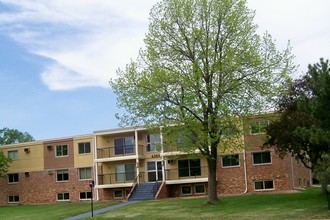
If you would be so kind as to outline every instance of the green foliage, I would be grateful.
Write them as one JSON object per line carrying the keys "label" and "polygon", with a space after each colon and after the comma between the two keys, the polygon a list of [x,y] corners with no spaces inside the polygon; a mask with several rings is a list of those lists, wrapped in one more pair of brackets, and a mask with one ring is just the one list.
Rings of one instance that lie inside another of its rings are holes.
{"label": "green foliage", "polygon": [[[174,129],[175,125],[180,125],[180,133],[189,136],[180,139],[189,141],[184,145],[187,153],[199,148],[203,156],[214,161],[217,157],[217,149],[227,129],[240,120],[241,116],[271,109],[274,100],[283,90],[285,85],[289,79],[288,74],[293,70],[291,50],[290,45],[285,51],[278,51],[270,35],[259,36],[256,31],[257,27],[253,22],[254,12],[246,7],[246,2],[241,0],[165,0],[155,5],[151,10],[149,30],[145,39],[146,48],[140,51],[138,58],[127,65],[125,70],[118,70],[118,79],[113,79],[110,83],[114,91],[118,96],[118,106],[125,108],[128,114],[120,117],[123,125],[143,125],[149,127],[161,127],[165,130]],[[192,133],[195,137],[193,142],[190,137]],[[215,170],[217,165],[213,163],[214,167],[208,169]],[[174,131],[169,133],[177,135]]]}
{"label": "green foliage", "polygon": [[9,166],[12,161],[10,158],[6,157],[2,150],[0,148],[0,177],[5,177],[5,175],[8,171]]}
{"label": "green foliage", "polygon": [[330,116],[329,112],[330,100],[330,68],[329,61],[320,59],[320,62],[313,65],[308,65],[308,71],[305,76],[295,81],[291,86],[289,93],[281,98],[279,102],[279,119],[270,124],[267,130],[268,138],[264,146],[275,146],[276,150],[282,155],[289,153],[295,156],[303,162],[305,166],[322,175],[326,175],[327,171],[327,158],[330,151]]}
{"label": "green foliage", "polygon": [[[11,129],[4,127],[6,128],[0,129],[0,146],[2,145],[20,143],[25,142],[32,141],[34,140],[32,136],[29,133],[25,132],[21,132],[16,129]],[[9,166],[12,161],[11,159],[4,155],[3,151],[0,148],[0,177],[4,177],[5,175],[8,171]]]}
{"label": "green foliage", "polygon": [[25,142],[34,141],[34,139],[29,133],[25,132],[18,131],[17,129],[10,129],[5,127],[2,129],[0,129],[0,145],[13,144],[17,143],[21,143]]}

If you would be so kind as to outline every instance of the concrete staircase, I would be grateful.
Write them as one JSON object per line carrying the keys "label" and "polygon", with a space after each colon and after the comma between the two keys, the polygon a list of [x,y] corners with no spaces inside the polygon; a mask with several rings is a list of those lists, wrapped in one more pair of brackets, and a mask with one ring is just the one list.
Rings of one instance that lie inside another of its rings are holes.
{"label": "concrete staircase", "polygon": [[155,194],[156,193],[160,185],[160,182],[157,183],[157,188],[155,185],[156,183],[142,183],[139,185],[137,185],[135,189],[131,195],[129,199],[129,201],[138,201],[149,200],[153,200],[154,198],[154,190],[156,190]]}

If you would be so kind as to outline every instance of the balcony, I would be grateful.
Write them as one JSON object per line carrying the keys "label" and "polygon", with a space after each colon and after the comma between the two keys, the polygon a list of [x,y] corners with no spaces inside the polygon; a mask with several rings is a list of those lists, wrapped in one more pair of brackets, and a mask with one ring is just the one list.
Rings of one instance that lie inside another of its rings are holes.
{"label": "balcony", "polygon": [[[134,181],[137,177],[135,176],[137,176],[136,172],[127,172],[125,173],[118,173],[102,174],[98,175],[98,188],[108,188],[127,187],[131,187]],[[140,171],[139,180],[140,182],[144,182],[144,174],[143,172],[141,173]]]}
{"label": "balcony", "polygon": [[138,148],[138,152],[136,152],[136,148],[134,145],[127,145],[129,146],[119,147],[111,147],[101,148],[97,148],[97,157],[96,162],[116,161],[120,160],[137,159],[135,158],[144,159],[144,150],[145,146],[139,145],[137,148]]}
{"label": "balcony", "polygon": [[196,167],[171,169],[167,169],[165,170],[166,178],[166,184],[181,184],[190,183],[207,182],[208,180],[208,169],[207,165],[202,167]]}

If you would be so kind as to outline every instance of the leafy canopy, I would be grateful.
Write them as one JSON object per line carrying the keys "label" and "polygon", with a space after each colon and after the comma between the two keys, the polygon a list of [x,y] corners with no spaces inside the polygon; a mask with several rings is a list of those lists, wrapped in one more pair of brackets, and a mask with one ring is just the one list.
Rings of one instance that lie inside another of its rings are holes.
{"label": "leafy canopy", "polygon": [[[246,1],[242,0],[162,0],[151,9],[149,30],[145,38],[145,49],[140,50],[138,58],[127,65],[125,70],[118,70],[118,78],[112,79],[110,83],[114,91],[118,96],[117,105],[126,109],[127,113],[119,117],[123,125],[142,125],[151,128],[161,126],[166,138],[174,144],[175,137],[180,137],[180,151],[192,152],[198,148],[202,155],[207,158],[209,173],[208,189],[210,202],[216,201],[216,165],[217,151],[225,132],[234,125],[239,123],[242,115],[259,112],[271,108],[275,97],[282,92],[283,86],[289,79],[288,75],[293,69],[291,50],[289,46],[283,51],[278,51],[270,35],[259,36],[256,31],[257,27],[253,22],[254,12],[246,7]],[[177,133],[175,126],[181,126]],[[235,136],[240,137],[238,131]],[[230,147],[235,147],[232,143]]]}
{"label": "leafy canopy", "polygon": [[275,146],[276,149],[282,156],[291,153],[303,162],[305,166],[313,170],[316,167],[323,167],[323,158],[327,159],[330,151],[330,107],[330,66],[328,60],[320,59],[320,62],[313,65],[308,65],[308,72],[302,78],[298,79],[291,85],[290,92],[279,100],[279,118],[268,126],[267,130],[268,138],[264,146]]}

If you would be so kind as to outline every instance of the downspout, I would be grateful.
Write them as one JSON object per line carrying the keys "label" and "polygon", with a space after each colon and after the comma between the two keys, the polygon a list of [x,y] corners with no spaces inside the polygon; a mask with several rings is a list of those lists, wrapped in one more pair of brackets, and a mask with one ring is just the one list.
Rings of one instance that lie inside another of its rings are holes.
{"label": "downspout", "polygon": [[295,189],[299,189],[295,187],[295,182],[294,173],[293,160],[293,156],[291,156],[291,167],[292,181],[292,188]]}
{"label": "downspout", "polygon": [[246,153],[245,149],[243,149],[243,153],[244,165],[244,169],[245,183],[245,192],[244,190],[243,194],[246,194],[248,190],[248,186],[247,173],[246,158]]}
{"label": "downspout", "polygon": [[[160,157],[162,158],[162,174],[163,178],[162,182],[165,182],[166,181],[165,170],[167,165],[166,164],[165,159],[164,161],[164,156]],[[162,156],[164,152],[163,145],[163,138],[162,131],[162,127],[160,127],[160,137],[161,151],[160,150],[161,154]]]}
{"label": "downspout", "polygon": [[[139,160],[139,155],[138,140],[138,133],[136,129],[135,130],[135,142],[136,158],[136,176],[139,176],[140,175]],[[137,183],[139,186],[140,182],[140,178],[137,178]]]}
{"label": "downspout", "polygon": [[99,196],[98,181],[98,166],[97,162],[94,161],[97,159],[97,151],[96,136],[97,135],[93,134],[94,152],[93,151],[94,155],[94,159],[93,163],[94,169],[93,168],[94,176],[93,174],[95,182],[96,198],[97,202],[99,200]]}
{"label": "downspout", "polygon": [[246,158],[245,143],[244,132],[244,128],[243,126],[242,142],[244,147],[243,152],[243,159],[244,169],[245,185],[245,192],[244,190],[243,194],[246,194],[248,190],[248,186],[247,171]]}

